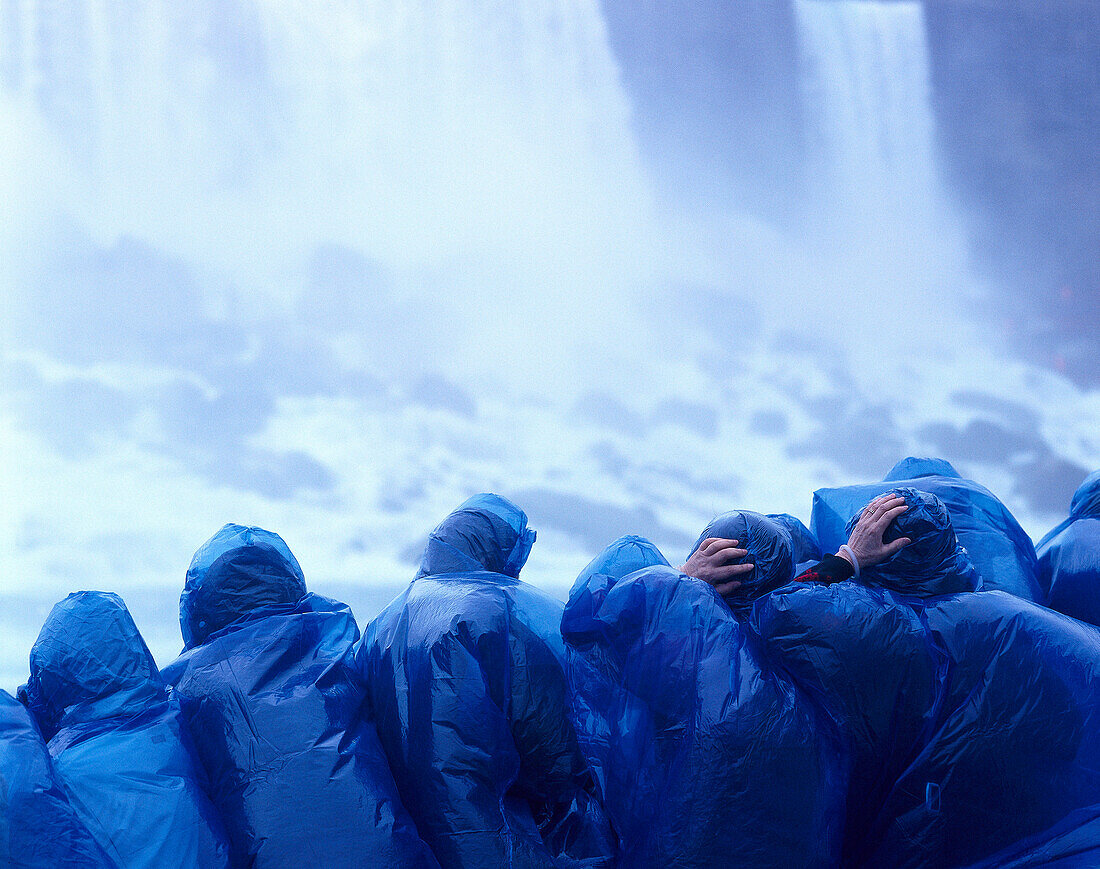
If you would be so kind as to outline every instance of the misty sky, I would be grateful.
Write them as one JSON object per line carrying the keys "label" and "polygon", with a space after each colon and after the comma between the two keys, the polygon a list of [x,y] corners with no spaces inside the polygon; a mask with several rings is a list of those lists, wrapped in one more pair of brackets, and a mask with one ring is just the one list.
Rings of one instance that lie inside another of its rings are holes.
{"label": "misty sky", "polygon": [[[596,1],[483,4],[263,2],[121,5],[88,1],[60,9],[48,3],[0,4],[0,289],[1,295],[0,686],[22,681],[28,650],[50,605],[83,587],[120,591],[161,664],[178,652],[177,597],[191,553],[225,521],[260,525],[283,534],[316,591],[346,598],[364,621],[412,576],[427,531],[470,493],[495,490],[525,507],[539,536],[524,577],[562,596],[589,558],[621,533],[649,535],[675,564],[714,513],[739,507],[808,517],[813,488],[879,478],[905,454],[940,454],[1001,496],[1035,538],[1064,516],[1074,487],[1100,463],[1100,392],[1017,352],[984,311],[1006,289],[973,262],[967,209],[942,172],[924,15],[920,4],[797,0],[791,21],[798,105],[782,125],[801,131],[800,157],[743,163],[720,120],[727,108],[762,103],[769,65],[709,105],[681,106],[675,131],[658,121],[692,49],[670,38],[665,79],[641,69]],[[744,134],[768,149],[776,120]],[[705,160],[723,163],[722,173],[691,173]]]}

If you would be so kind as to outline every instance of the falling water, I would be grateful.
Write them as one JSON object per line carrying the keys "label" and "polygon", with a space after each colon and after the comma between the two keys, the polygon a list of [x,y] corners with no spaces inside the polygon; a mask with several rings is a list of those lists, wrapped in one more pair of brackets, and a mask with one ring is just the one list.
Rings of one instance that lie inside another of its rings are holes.
{"label": "falling water", "polygon": [[920,2],[875,2],[871,0],[796,0],[805,98],[809,108],[808,151],[818,193],[833,219],[843,214],[845,229],[871,231],[885,223],[925,239],[942,204],[936,166],[934,121],[923,10]]}
{"label": "falling water", "polygon": [[[627,268],[645,223],[649,191],[629,127],[629,112],[596,0],[533,0],[521,3],[463,0],[311,3],[303,0],[202,0],[181,4],[167,0],[0,0],[0,99],[39,120],[70,165],[54,172],[65,210],[106,240],[128,234],[234,275],[239,284],[280,284],[320,243],[343,245],[396,268],[453,267],[455,263],[492,262],[502,285],[525,273],[543,286],[562,287],[604,262]],[[482,275],[471,280],[491,294],[490,282]],[[607,286],[605,273],[592,281]]]}

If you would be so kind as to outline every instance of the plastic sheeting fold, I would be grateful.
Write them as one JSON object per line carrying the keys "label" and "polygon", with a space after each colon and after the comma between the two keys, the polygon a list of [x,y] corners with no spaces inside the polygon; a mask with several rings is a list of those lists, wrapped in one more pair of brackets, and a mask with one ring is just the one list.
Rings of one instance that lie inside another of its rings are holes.
{"label": "plastic sheeting fold", "polygon": [[1040,580],[1048,596],[1049,606],[1053,609],[1090,624],[1100,626],[1100,470],[1087,477],[1074,494],[1068,518],[1046,535],[1037,546]]}

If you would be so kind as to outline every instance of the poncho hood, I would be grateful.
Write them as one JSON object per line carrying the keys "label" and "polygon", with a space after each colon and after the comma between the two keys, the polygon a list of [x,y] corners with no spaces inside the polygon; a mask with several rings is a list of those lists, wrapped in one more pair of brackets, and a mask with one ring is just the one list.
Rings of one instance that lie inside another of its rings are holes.
{"label": "poncho hood", "polygon": [[535,532],[527,527],[527,516],[517,505],[498,495],[483,493],[470,498],[444,519],[431,533],[424,551],[416,578],[485,571],[517,578],[529,555],[536,536]]}
{"label": "poncho hood", "polygon": [[758,598],[792,581],[794,576],[793,541],[789,530],[783,522],[752,511],[732,511],[715,517],[704,530],[690,552],[694,554],[706,538],[724,538],[738,540],[740,547],[749,551],[744,560],[755,565],[754,570],[741,578],[741,585],[725,598],[734,609],[748,607]]}
{"label": "poncho hood", "polygon": [[892,482],[915,479],[931,476],[941,476],[947,478],[961,479],[960,475],[951,463],[944,459],[933,457],[908,457],[896,463],[883,478],[883,482]]}
{"label": "poncho hood", "polygon": [[180,599],[180,624],[185,650],[201,644],[213,633],[246,616],[258,615],[273,605],[292,606],[307,592],[301,566],[280,536],[260,528],[226,524],[196,552],[186,575],[185,586]]}
{"label": "poncho hood", "polygon": [[[908,487],[899,487],[890,492],[905,499],[908,510],[897,517],[882,536],[885,543],[907,536],[913,541],[888,561],[863,570],[859,581],[868,586],[885,588],[899,593],[925,597],[977,590],[980,585],[979,575],[965,549],[959,544],[945,504],[935,495]],[[850,535],[859,518],[861,510],[849,520],[846,531]]]}
{"label": "poncho hood", "polygon": [[1070,518],[1100,518],[1100,469],[1089,475],[1076,491],[1071,502]]}
{"label": "poncho hood", "polygon": [[117,594],[95,591],[82,591],[71,594],[52,609],[30,653],[30,677],[27,687],[28,701],[48,740],[62,727],[110,718],[137,714],[164,697],[164,684],[155,662],[122,599]]}

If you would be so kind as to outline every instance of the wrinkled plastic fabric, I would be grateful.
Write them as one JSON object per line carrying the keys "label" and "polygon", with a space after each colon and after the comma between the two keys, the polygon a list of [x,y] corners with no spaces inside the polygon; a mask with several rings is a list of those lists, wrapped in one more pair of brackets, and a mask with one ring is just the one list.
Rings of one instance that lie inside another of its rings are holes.
{"label": "wrinkled plastic fabric", "polygon": [[793,571],[796,575],[820,562],[823,556],[823,550],[817,538],[801,520],[789,514],[767,514],[767,518],[772,519],[782,524],[790,534],[793,546],[792,556],[795,566]]}
{"label": "wrinkled plastic fabric", "polygon": [[712,587],[664,565],[643,566],[657,558],[628,539],[617,541],[580,576],[563,613],[562,633],[572,650],[570,665],[573,686],[595,723],[586,727],[585,743],[602,775],[606,807],[621,837],[623,867],[821,867],[838,865],[847,762],[830,723],[811,700],[781,673],[765,664],[754,638]]}
{"label": "wrinkled plastic fabric", "polygon": [[0,865],[14,869],[116,869],[116,865],[100,847],[72,806],[57,777],[44,741],[28,710],[6,692],[0,690]]}
{"label": "wrinkled plastic fabric", "polygon": [[910,457],[899,462],[886,476],[882,482],[816,490],[814,497],[810,528],[826,551],[833,552],[847,539],[845,530],[850,519],[875,497],[899,487],[912,488],[935,495],[944,502],[959,540],[981,576],[983,588],[1003,590],[1037,603],[1045,603],[1045,597],[1039,583],[1038,566],[1033,543],[1005,506],[987,489],[972,481],[962,478],[946,460]]}
{"label": "wrinkled plastic fabric", "polygon": [[54,607],[31,651],[28,697],[39,721],[46,722],[52,733],[48,746],[56,769],[81,820],[114,861],[128,869],[186,866],[225,867],[229,855],[222,825],[204,791],[205,780],[175,703],[168,698],[163,680],[123,601],[116,594],[78,591]]}
{"label": "wrinkled plastic fabric", "polygon": [[692,548],[692,555],[708,537],[738,540],[740,547],[749,551],[741,561],[755,565],[753,571],[737,576],[741,584],[724,598],[734,610],[744,611],[757,598],[792,581],[794,577],[794,544],[787,523],[761,514],[749,511],[731,511],[715,517],[704,530]]}
{"label": "wrinkled plastic fabric", "polygon": [[[435,863],[399,799],[372,722],[359,716],[364,693],[350,665],[352,648],[360,633],[346,605],[309,592],[294,602],[271,603],[272,591],[264,587],[269,578],[279,587],[295,570],[282,547],[270,545],[270,532],[239,533],[236,526],[226,526],[195,558],[212,566],[205,572],[194,564],[188,574],[189,592],[181,607],[181,622],[198,617],[191,604],[200,599],[200,612],[219,612],[229,623],[186,652],[165,669],[210,780],[211,794],[229,833],[233,866],[255,867],[435,867]],[[221,578],[227,578],[228,601],[218,600]],[[255,571],[251,585],[242,580],[242,564]],[[218,565],[233,565],[227,572],[219,572]],[[235,552],[234,547],[252,548],[251,552]],[[218,555],[215,544],[229,548]],[[247,594],[253,588],[254,606]]]}
{"label": "wrinkled plastic fabric", "polygon": [[570,717],[560,632],[561,604],[516,578],[535,537],[519,508],[498,496],[482,495],[468,500],[431,533],[417,578],[364,631],[356,656],[400,792],[424,837],[445,869],[500,867],[599,867],[611,865],[616,847]]}
{"label": "wrinkled plastic fabric", "polygon": [[768,659],[783,669],[833,716],[852,759],[843,852],[845,866],[865,866],[893,819],[883,807],[896,782],[923,749],[936,722],[950,664],[946,655],[936,647],[917,609],[885,591],[846,582],[830,585],[798,585],[785,588],[760,601],[753,610],[752,626],[765,645]]}
{"label": "wrinkled plastic fabric", "polygon": [[1075,519],[1080,518],[1100,518],[1100,469],[1089,475],[1076,490],[1071,502],[1070,517]]}
{"label": "wrinkled plastic fabric", "polygon": [[[906,536],[912,541],[887,561],[864,569],[858,580],[864,585],[883,588],[905,594],[923,597],[972,591],[981,587],[981,580],[966,551],[959,543],[946,507],[937,496],[904,486],[889,491],[905,499],[907,509],[894,519],[883,534],[885,544]],[[848,523],[845,534],[850,536],[859,518],[858,512]]]}
{"label": "wrinkled plastic fabric", "polygon": [[1050,865],[1091,866],[1100,864],[1100,739],[1100,697],[1095,690],[1100,671],[1100,638],[1086,627],[1003,592],[980,592],[920,598],[846,582],[830,586],[788,587],[757,603],[752,624],[766,644],[768,656],[833,713],[853,758],[843,865],[932,869],[964,866],[1049,865],[1035,860],[1035,854],[1046,854]]}
{"label": "wrinkled plastic fabric", "polygon": [[[620,578],[647,567],[670,565],[658,548],[644,537],[629,535],[617,539],[591,561],[578,576],[569,594],[569,602],[562,615],[562,636],[582,635],[593,622],[608,593]],[[606,698],[596,687],[604,678],[607,667],[597,660],[599,647],[587,646],[584,655],[567,642],[566,647],[567,673],[578,736],[589,763],[596,775],[602,791],[606,791],[607,781],[604,766],[611,754],[612,739],[611,724],[604,707]]]}
{"label": "wrinkled plastic fabric", "polygon": [[1047,594],[1050,608],[1091,624],[1100,626],[1100,470],[1090,475],[1076,491],[1072,501],[1069,517],[1044,537],[1037,547],[1041,582]]}

